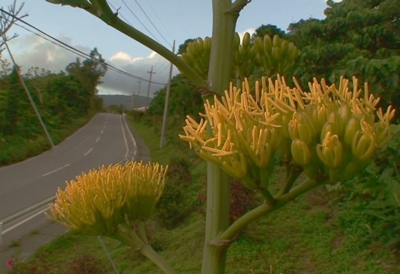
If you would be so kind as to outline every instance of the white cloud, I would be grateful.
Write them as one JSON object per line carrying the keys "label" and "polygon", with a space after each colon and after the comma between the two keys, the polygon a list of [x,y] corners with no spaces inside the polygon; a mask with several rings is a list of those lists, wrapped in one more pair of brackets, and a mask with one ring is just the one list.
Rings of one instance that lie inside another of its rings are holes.
{"label": "white cloud", "polygon": [[250,35],[251,36],[254,32],[255,34],[255,29],[253,28],[249,28],[242,32],[238,32],[239,35],[242,42],[242,40],[244,35],[247,31]]}
{"label": "white cloud", "polygon": [[[151,52],[147,57],[134,57],[123,51],[118,51],[105,61],[116,68],[143,79],[132,78],[117,72],[110,68],[102,80],[103,84],[99,87],[99,93],[105,94],[109,93],[120,94],[128,94],[137,93],[139,89],[139,81],[141,82],[140,87],[140,95],[147,95],[148,88],[149,72],[153,66],[152,84],[150,86],[150,97],[156,91],[165,86],[157,83],[165,84],[168,82],[169,62],[155,52]],[[65,67],[69,64],[76,61],[76,58],[84,59],[83,58],[35,35],[29,35],[9,41],[9,45],[18,65],[25,71],[32,67],[37,67],[46,69],[56,73],[61,71],[65,71]],[[88,55],[92,49],[76,45],[72,45]],[[70,45],[72,44],[71,38],[65,37],[59,37],[58,39]],[[10,60],[4,51],[3,57]],[[174,75],[179,71],[174,68]]]}
{"label": "white cloud", "polygon": [[[44,68],[54,72],[58,72],[65,69],[66,66],[72,62],[75,62],[77,55],[63,48],[35,35],[30,35],[14,39],[9,42],[10,49],[18,65],[25,71],[32,67]],[[73,46],[76,48],[84,52],[89,53],[91,49],[80,46]],[[58,37],[67,44],[71,44],[71,39],[67,37]],[[10,58],[5,54],[4,54],[6,59]]]}
{"label": "white cloud", "polygon": [[[170,63],[158,54],[153,52],[146,57],[135,58],[124,52],[118,52],[108,59],[106,61],[113,66],[138,77],[142,79],[137,79],[123,75],[110,69],[102,80],[103,84],[99,88],[100,94],[106,94],[113,90],[119,93],[128,94],[137,94],[140,87],[140,94],[146,96],[148,89],[148,82],[150,75],[151,68],[153,67],[152,82],[153,82],[150,86],[150,97],[156,91],[164,87],[168,80],[169,65]],[[174,75],[178,72],[175,68]]]}

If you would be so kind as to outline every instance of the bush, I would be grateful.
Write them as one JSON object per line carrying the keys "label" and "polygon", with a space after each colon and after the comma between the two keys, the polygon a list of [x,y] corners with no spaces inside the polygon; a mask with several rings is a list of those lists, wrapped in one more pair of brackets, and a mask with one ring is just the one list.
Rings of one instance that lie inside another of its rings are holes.
{"label": "bush", "polygon": [[369,164],[361,175],[352,180],[342,188],[347,192],[343,199],[346,203],[342,204],[349,210],[353,210],[357,211],[359,215],[367,215],[369,223],[364,224],[370,229],[370,241],[378,240],[389,246],[400,249],[400,152],[400,125],[392,125],[393,136],[384,151],[379,152],[374,161]]}
{"label": "bush", "polygon": [[167,177],[167,183],[163,194],[157,206],[157,212],[160,220],[166,228],[171,229],[180,224],[188,215],[192,211],[192,207],[185,202],[185,195],[188,187],[192,180],[192,177],[190,173],[190,167],[191,165],[189,161],[183,158],[175,158],[170,161]]}

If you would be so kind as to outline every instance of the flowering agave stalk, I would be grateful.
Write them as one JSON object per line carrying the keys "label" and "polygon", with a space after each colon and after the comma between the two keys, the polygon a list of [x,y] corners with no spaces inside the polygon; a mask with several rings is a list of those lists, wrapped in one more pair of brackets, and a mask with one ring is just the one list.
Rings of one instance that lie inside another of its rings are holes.
{"label": "flowering agave stalk", "polygon": [[[231,85],[225,96],[205,102],[205,112],[199,123],[190,117],[186,118],[185,134],[179,136],[182,140],[187,141],[200,157],[216,164],[226,173],[242,182],[249,189],[260,192],[265,197],[265,204],[244,215],[214,240],[216,244],[230,243],[246,224],[269,211],[277,209],[301,194],[323,184],[344,181],[361,169],[373,156],[375,151],[384,145],[390,135],[389,121],[394,117],[394,111],[390,106],[384,113],[382,109],[376,110],[376,106],[379,100],[369,93],[366,84],[363,92],[358,87],[358,80],[353,77],[353,90],[349,90],[349,80],[341,78],[339,86],[327,85],[323,79],[320,83],[316,79],[309,85],[310,91],[304,92],[297,83],[295,88],[290,88],[282,77],[274,81],[262,79],[261,83],[256,82],[254,91],[250,89],[248,82],[244,82],[241,90]],[[270,181],[278,152],[286,165],[286,179],[280,186],[280,190],[272,193]],[[297,182],[302,171],[306,176],[306,180]]]}
{"label": "flowering agave stalk", "polygon": [[152,213],[164,189],[167,168],[155,163],[128,162],[124,165],[116,164],[107,167],[103,166],[97,170],[92,170],[79,176],[74,180],[67,182],[66,190],[58,189],[55,202],[50,205],[50,212],[46,213],[50,219],[61,223],[74,232],[90,235],[103,235],[118,239],[136,249],[154,262],[167,273],[174,273],[170,266],[154,251],[148,243],[143,223]]}

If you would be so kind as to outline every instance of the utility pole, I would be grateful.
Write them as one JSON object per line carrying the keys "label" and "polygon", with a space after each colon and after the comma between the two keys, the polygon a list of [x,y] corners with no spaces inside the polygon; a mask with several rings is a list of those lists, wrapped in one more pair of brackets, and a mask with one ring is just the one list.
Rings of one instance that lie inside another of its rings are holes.
{"label": "utility pole", "polygon": [[139,80],[137,81],[136,81],[139,85],[137,92],[137,95],[139,101],[140,91],[141,85],[141,81]]}
{"label": "utility pole", "polygon": [[137,96],[141,95],[140,94],[141,82],[141,80],[137,80],[139,81],[136,81],[139,85],[137,92]]}
{"label": "utility pole", "polygon": [[37,108],[29,91],[25,83],[21,74],[20,73],[18,65],[17,65],[15,60],[7,43],[7,40],[4,34],[3,36],[4,44],[14,65],[14,67],[21,83],[26,93],[33,108],[42,128],[45,133],[48,140],[52,148],[56,147],[55,146],[51,137],[47,129]]}
{"label": "utility pole", "polygon": [[[171,61],[169,73],[169,78],[166,92],[164,110],[163,115],[163,119],[161,133],[160,144],[160,148],[164,147],[165,132],[166,123],[168,110],[168,106],[170,93],[171,79],[172,77],[173,65]],[[175,48],[175,41],[174,39],[172,51],[174,54]]]}
{"label": "utility pole", "polygon": [[151,70],[146,72],[150,74],[148,88],[147,95],[146,104],[147,109],[149,105],[148,101],[149,101],[150,86],[151,88],[152,75],[156,73],[154,72],[153,71],[153,66],[151,66]]}

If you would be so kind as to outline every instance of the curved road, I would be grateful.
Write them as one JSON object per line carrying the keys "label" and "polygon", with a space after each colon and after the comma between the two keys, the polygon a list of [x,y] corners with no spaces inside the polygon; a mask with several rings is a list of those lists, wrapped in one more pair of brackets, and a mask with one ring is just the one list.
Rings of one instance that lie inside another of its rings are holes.
{"label": "curved road", "polygon": [[[136,152],[136,145],[128,126],[124,116],[104,113],[96,115],[89,123],[68,138],[63,142],[52,149],[40,155],[17,164],[0,168],[0,222],[8,217],[16,214],[34,205],[42,202],[54,196],[58,187],[64,188],[66,181],[74,179],[83,172],[101,166],[134,159]],[[3,224],[3,242],[8,236],[6,233],[5,224]],[[30,232],[35,227],[29,226]]]}

